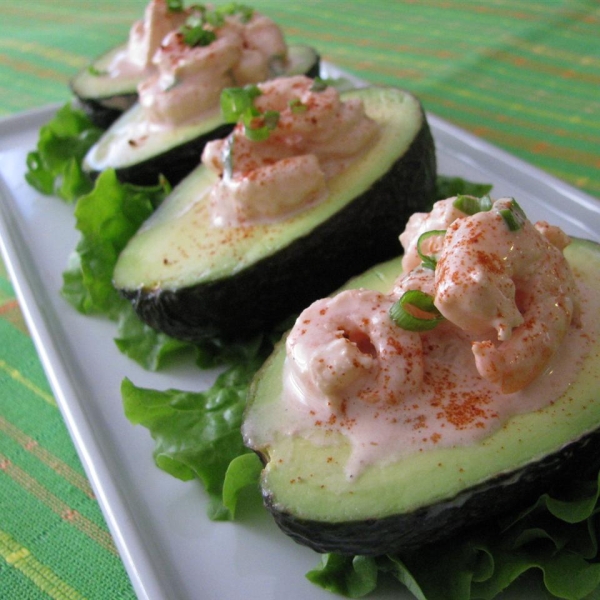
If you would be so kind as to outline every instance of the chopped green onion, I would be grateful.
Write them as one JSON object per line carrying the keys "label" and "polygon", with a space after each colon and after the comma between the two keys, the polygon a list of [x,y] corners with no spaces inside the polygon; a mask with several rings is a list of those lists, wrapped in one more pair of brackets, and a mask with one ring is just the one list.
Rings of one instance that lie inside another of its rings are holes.
{"label": "chopped green onion", "polygon": [[253,103],[255,98],[263,94],[256,85],[249,85],[242,88],[227,88],[223,90],[220,100],[222,115],[226,123],[235,123],[239,121],[242,116],[250,110],[254,109]]}
{"label": "chopped green onion", "polygon": [[93,65],[90,65],[87,70],[88,70],[88,73],[94,76],[104,76],[108,74],[108,70],[101,70],[97,68]]}
{"label": "chopped green onion", "polygon": [[167,0],[167,5],[168,11],[173,12],[179,12],[183,11],[184,7],[184,3],[183,0]]}
{"label": "chopped green onion", "polygon": [[[180,28],[185,43],[191,47],[204,46],[210,45],[216,38],[216,34],[214,30],[222,27],[225,23],[226,16],[238,14],[243,23],[249,22],[252,18],[255,10],[246,5],[237,3],[231,3],[213,10],[209,10],[203,5],[193,5],[195,11],[187,20],[185,25]],[[178,12],[183,10],[183,0],[168,0],[168,7],[170,11]]]}
{"label": "chopped green onion", "polygon": [[470,216],[480,212],[485,212],[491,210],[493,204],[489,195],[485,195],[480,198],[468,195],[461,195],[463,194],[457,196],[453,203],[453,206],[462,212]]}
{"label": "chopped green onion", "polygon": [[422,260],[422,266],[430,269],[435,270],[437,264],[437,260],[435,256],[429,255],[425,255],[421,250],[421,246],[422,242],[430,237],[435,236],[444,236],[447,230],[432,230],[424,233],[420,235],[417,241],[417,251],[419,256]]}
{"label": "chopped green onion", "polygon": [[[444,318],[434,305],[433,297],[420,290],[409,290],[403,294],[401,298],[392,305],[389,312],[390,316],[394,323],[403,329],[410,331],[427,331],[435,328]],[[423,318],[414,316],[404,307],[408,304],[424,312],[431,314],[431,317]]]}
{"label": "chopped green onion", "polygon": [[253,104],[255,98],[263,94],[256,85],[250,85],[243,88],[226,88],[221,95],[221,110],[223,118],[227,123],[233,123],[242,122],[244,126],[244,133],[249,140],[256,141],[262,141],[268,138],[270,133],[278,124],[281,115],[278,111],[268,110],[262,113]]}
{"label": "chopped green onion", "polygon": [[489,193],[494,187],[490,184],[479,183],[468,181],[460,177],[452,177],[438,174],[436,180],[436,199],[442,199],[460,195],[467,195],[479,197]]}
{"label": "chopped green onion", "polygon": [[522,228],[526,220],[526,216],[523,210],[517,202],[512,198],[507,207],[498,210],[498,213],[502,216],[510,231],[516,231]]}
{"label": "chopped green onion", "polygon": [[319,92],[323,91],[328,87],[328,83],[326,81],[319,77],[315,77],[311,86],[310,91],[315,92]]}
{"label": "chopped green onion", "polygon": [[253,111],[249,111],[243,116],[242,120],[244,124],[244,133],[249,140],[254,141],[264,141],[269,137],[270,133],[277,125],[281,114],[277,111],[270,110],[262,114],[255,109]]}
{"label": "chopped green onion", "polygon": [[277,125],[279,121],[280,117],[280,112],[273,110],[269,110],[264,113],[263,118],[266,126],[270,129],[274,129]]}
{"label": "chopped green onion", "polygon": [[241,21],[245,23],[249,22],[252,18],[254,13],[254,9],[247,5],[233,2],[220,7],[215,12],[221,15],[232,15],[236,14],[240,15]]}
{"label": "chopped green onion", "polygon": [[288,105],[293,113],[296,114],[304,112],[308,109],[308,106],[302,102],[299,98],[292,98],[288,103]]}
{"label": "chopped green onion", "polygon": [[216,40],[216,36],[215,32],[204,28],[203,24],[198,24],[200,25],[192,26],[186,25],[181,28],[184,43],[191,47],[207,46]]}
{"label": "chopped green onion", "polygon": [[203,16],[204,22],[210,26],[215,29],[219,28],[223,26],[225,22],[225,14],[218,10],[216,11],[205,11]]}

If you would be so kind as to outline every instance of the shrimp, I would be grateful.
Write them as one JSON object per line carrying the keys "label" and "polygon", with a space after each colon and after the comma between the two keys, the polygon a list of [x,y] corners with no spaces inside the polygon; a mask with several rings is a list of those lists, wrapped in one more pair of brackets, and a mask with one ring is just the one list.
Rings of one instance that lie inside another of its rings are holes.
{"label": "shrimp", "polygon": [[[435,230],[444,230],[457,219],[467,215],[454,206],[455,196],[447,199],[436,202],[430,213],[415,213],[410,217],[400,238],[400,242],[404,250],[404,255],[402,261],[403,272],[407,273],[422,263],[417,248],[421,234]],[[437,253],[441,248],[443,236],[435,236],[427,239],[421,248],[422,252],[429,255]]]}
{"label": "shrimp", "polygon": [[303,386],[306,381],[317,388],[332,406],[342,410],[345,402],[355,399],[370,404],[382,404],[393,405],[402,401],[403,397],[419,389],[423,378],[423,351],[421,339],[417,333],[403,331],[393,323],[389,316],[389,308],[394,301],[392,297],[370,290],[345,290],[333,297],[316,301],[301,314],[287,339],[287,350],[291,366],[291,375],[297,385]]}
{"label": "shrimp", "polygon": [[245,226],[289,217],[295,213],[316,205],[330,196],[329,180],[345,170],[364,151],[370,149],[373,141],[379,134],[379,125],[366,114],[362,101],[356,99],[342,100],[338,91],[331,86],[316,90],[312,79],[303,76],[276,79],[259,84],[260,94],[253,99],[254,107],[263,115],[270,113],[277,115],[267,138],[258,142],[246,136],[244,123],[238,123],[229,138],[209,142],[203,150],[202,162],[221,178],[211,191],[211,218],[215,226]]}
{"label": "shrimp", "polygon": [[[471,343],[476,365],[481,376],[500,386],[503,393],[512,393],[526,387],[544,371],[578,313],[579,302],[574,278],[562,251],[568,240],[561,231],[539,223],[537,228],[520,213],[518,228],[511,230],[502,216],[502,211],[513,211],[515,204],[513,199],[501,198],[494,203],[492,209],[457,220],[448,227],[435,272],[435,305],[444,316],[467,332],[482,337]],[[492,330],[496,331],[497,340],[485,339]]]}

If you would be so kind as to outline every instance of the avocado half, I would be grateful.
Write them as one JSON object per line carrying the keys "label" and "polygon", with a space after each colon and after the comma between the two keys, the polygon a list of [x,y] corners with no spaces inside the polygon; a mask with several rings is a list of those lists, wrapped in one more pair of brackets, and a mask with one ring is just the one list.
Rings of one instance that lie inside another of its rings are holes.
{"label": "avocado half", "polygon": [[[243,429],[246,445],[259,454],[264,464],[261,482],[264,501],[280,528],[298,542],[320,552],[332,552],[348,555],[377,555],[407,551],[444,539],[511,510],[522,508],[555,485],[581,475],[596,474],[600,465],[600,339],[596,339],[590,353],[569,390],[553,404],[537,411],[512,417],[505,426],[483,440],[470,446],[432,450],[414,454],[392,463],[371,465],[355,480],[347,480],[343,469],[350,445],[341,435],[330,444],[316,444],[302,436],[260,436],[273,425],[282,391],[282,373],[285,355],[285,342],[280,343],[252,382]],[[565,251],[568,261],[595,295],[600,294],[600,244],[576,239]],[[348,288],[362,287],[387,292],[402,269],[399,258],[373,268],[350,282]]]}
{"label": "avocado half", "polygon": [[[129,74],[116,77],[112,77],[107,74],[107,70],[115,56],[126,51],[128,43],[122,43],[104,53],[78,72],[70,82],[71,91],[77,99],[82,109],[96,126],[106,129],[126,111],[136,103],[138,98],[137,86],[148,76],[148,72],[144,71],[137,74]],[[311,77],[318,76],[320,67],[320,58],[314,49],[304,45],[289,45],[288,50],[288,60],[285,68],[281,67],[280,61],[274,61],[272,67],[273,76],[281,76],[287,74],[305,74]]]}
{"label": "avocado half", "polygon": [[411,213],[430,209],[435,193],[436,165],[434,143],[420,103],[412,94],[394,88],[366,88],[343,93],[342,98],[361,97],[367,114],[381,124],[381,134],[375,144],[356,162],[329,182],[330,195],[324,202],[280,221],[244,227],[212,227],[209,215],[208,193],[217,176],[202,164],[182,181],[125,247],[117,262],[113,277],[114,285],[132,304],[141,319],[154,328],[182,340],[199,341],[207,337],[242,338],[271,328],[312,301],[331,292],[352,276],[398,253],[398,234]]}
{"label": "avocado half", "polygon": [[[118,180],[138,185],[155,185],[162,174],[174,186],[199,165],[203,149],[208,141],[224,137],[233,129],[233,125],[224,123],[218,105],[198,119],[172,128],[154,130],[151,135],[136,137],[131,133],[146,118],[142,107],[136,102],[113,123],[87,153],[83,162],[83,170],[94,178],[108,168],[114,169]],[[314,49],[307,46],[298,45],[288,47],[288,60],[283,70],[281,61],[274,62],[271,71],[272,77],[287,76],[305,74],[310,77],[318,76],[320,68],[320,58]]]}
{"label": "avocado half", "polygon": [[107,51],[83,68],[71,79],[70,84],[71,91],[77,99],[82,109],[96,126],[105,129],[137,101],[137,85],[142,81],[146,74],[131,75],[118,77],[110,77],[105,73],[116,55],[126,51],[127,43],[123,43]]}

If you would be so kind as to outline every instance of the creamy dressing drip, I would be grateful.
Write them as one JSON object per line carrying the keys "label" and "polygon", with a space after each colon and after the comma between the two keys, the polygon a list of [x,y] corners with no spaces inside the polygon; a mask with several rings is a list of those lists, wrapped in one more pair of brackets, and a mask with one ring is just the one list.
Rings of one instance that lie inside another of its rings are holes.
{"label": "creamy dressing drip", "polygon": [[[270,435],[304,435],[319,443],[328,444],[334,431],[348,438],[352,449],[346,469],[347,477],[356,477],[367,464],[390,462],[412,453],[476,443],[488,437],[514,415],[531,412],[549,405],[567,392],[599,332],[597,317],[600,301],[575,278],[561,252],[568,238],[557,228],[523,222],[517,231],[510,231],[500,214],[503,209],[513,206],[508,198],[499,200],[487,214],[457,215],[450,199],[437,204],[432,212],[412,220],[401,238],[408,248],[404,263],[415,267],[399,278],[389,295],[363,290],[349,290],[314,303],[301,314],[287,339],[283,381],[283,398]],[[461,304],[460,326],[450,318],[428,332],[405,331],[391,321],[388,308],[408,289],[419,289],[434,297],[437,306],[440,289],[446,295],[449,282],[457,283],[454,300]],[[503,316],[490,308],[486,295],[507,273],[511,279],[519,269],[525,269],[528,277],[516,280],[512,296],[523,312],[516,315],[504,305],[514,322],[498,326]],[[455,232],[434,241],[441,258],[435,271],[419,266],[413,240],[433,225]],[[469,260],[469,252],[482,252],[485,248],[487,266],[491,257],[504,261],[504,268],[480,273]],[[481,366],[480,345],[493,347],[492,370]],[[503,370],[517,382],[507,393],[504,379],[495,372]],[[461,320],[471,312],[481,318],[472,329]],[[516,257],[512,266],[508,265],[506,242]],[[526,297],[528,284],[538,296]],[[521,363],[534,373],[522,374]],[[483,313],[477,303],[484,298]]]}

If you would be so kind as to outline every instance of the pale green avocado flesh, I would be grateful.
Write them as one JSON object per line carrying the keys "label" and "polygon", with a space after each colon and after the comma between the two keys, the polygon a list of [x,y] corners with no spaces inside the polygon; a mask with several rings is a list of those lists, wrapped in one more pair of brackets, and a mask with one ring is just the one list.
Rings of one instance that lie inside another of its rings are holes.
{"label": "pale green avocado flesh", "polygon": [[71,88],[75,94],[83,99],[107,100],[116,96],[129,95],[137,96],[137,86],[148,73],[140,72],[140,74],[115,77],[107,76],[107,70],[115,58],[127,51],[127,44],[123,43],[111,49],[97,58],[89,65],[79,71],[71,81]]}
{"label": "pale green avocado flesh", "polygon": [[[286,348],[280,344],[254,380],[249,397],[245,429],[254,432],[246,441],[265,461],[262,484],[265,501],[283,530],[300,542],[318,550],[360,554],[377,554],[425,543],[479,519],[493,516],[494,511],[510,507],[537,489],[539,478],[543,486],[557,474],[562,460],[597,469],[600,462],[600,450],[597,430],[600,426],[600,339],[595,339],[591,351],[566,394],[541,410],[512,417],[503,427],[482,441],[469,446],[430,450],[410,455],[393,463],[371,465],[354,481],[346,477],[344,467],[349,451],[349,443],[340,433],[331,445],[315,444],[305,437],[285,435],[260,437],[260,423],[266,423],[265,431],[272,431],[282,393],[282,372]],[[600,295],[600,246],[592,242],[575,239],[565,253],[574,270],[596,295]],[[402,269],[399,258],[378,266],[349,282],[348,288],[363,287],[387,292]],[[484,501],[469,502],[478,495]],[[461,505],[467,507],[461,516]]]}
{"label": "pale green avocado flesh", "polygon": [[138,98],[137,87],[147,73],[120,77],[109,77],[104,74],[116,56],[126,50],[127,44],[120,44],[97,58],[91,64],[80,70],[70,82],[71,90],[88,116],[94,124],[104,129],[108,128],[121,114],[135,104]]}
{"label": "pale green avocado flesh", "polygon": [[[142,107],[136,103],[115,122],[110,127],[90,150],[85,157],[83,165],[84,170],[92,172],[101,172],[109,168],[121,169],[144,162],[167,151],[173,147],[179,146],[200,136],[205,135],[224,125],[221,116],[219,107],[215,107],[203,115],[199,119],[174,128],[156,129],[151,136],[147,134],[144,127],[146,116]],[[196,166],[200,161],[200,155],[196,154],[195,160]]]}

